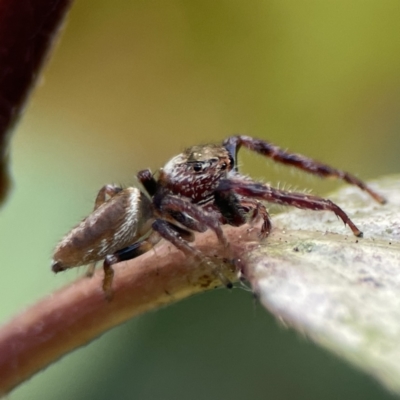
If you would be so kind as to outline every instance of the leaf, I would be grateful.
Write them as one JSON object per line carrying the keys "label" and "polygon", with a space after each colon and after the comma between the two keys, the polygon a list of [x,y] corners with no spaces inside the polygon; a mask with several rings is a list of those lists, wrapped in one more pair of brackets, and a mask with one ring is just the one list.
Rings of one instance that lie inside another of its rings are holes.
{"label": "leaf", "polygon": [[400,176],[390,176],[373,182],[372,186],[387,198],[388,203],[382,206],[372,201],[367,195],[356,188],[347,187],[328,197],[341,206],[354,222],[364,233],[364,238],[353,237],[350,230],[338,221],[333,213],[295,210],[273,217],[274,228],[272,233],[263,245],[250,253],[244,265],[244,272],[263,305],[286,324],[305,334],[317,343],[334,352],[375,377],[390,389],[400,393]]}

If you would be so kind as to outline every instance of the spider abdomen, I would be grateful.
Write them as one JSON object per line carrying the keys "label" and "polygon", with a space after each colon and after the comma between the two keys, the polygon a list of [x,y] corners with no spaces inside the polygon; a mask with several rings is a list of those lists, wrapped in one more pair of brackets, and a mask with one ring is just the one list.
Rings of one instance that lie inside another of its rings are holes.
{"label": "spider abdomen", "polygon": [[104,259],[108,255],[128,246],[136,241],[150,229],[153,211],[150,201],[139,189],[131,187],[121,191],[102,204],[67,234],[60,242],[54,251],[52,269],[57,271],[77,266],[84,265]]}

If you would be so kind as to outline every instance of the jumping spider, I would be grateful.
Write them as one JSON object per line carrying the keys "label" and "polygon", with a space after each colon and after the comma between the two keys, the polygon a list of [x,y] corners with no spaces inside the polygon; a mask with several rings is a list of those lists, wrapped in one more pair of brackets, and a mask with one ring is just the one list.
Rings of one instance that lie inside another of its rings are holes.
{"label": "jumping spider", "polygon": [[[386,200],[352,175],[298,154],[290,153],[268,142],[246,136],[231,136],[220,145],[193,146],[173,158],[159,171],[156,179],[149,169],[140,171],[137,175],[148,195],[133,187],[123,188],[111,185],[104,186],[97,195],[94,211],[60,241],[54,252],[52,268],[55,273],[74,267],[91,264],[93,269],[96,262],[104,259],[104,270],[103,291],[110,297],[114,271],[112,266],[120,261],[132,259],[150,250],[163,238],[169,241],[186,255],[204,259],[200,251],[188,244],[194,240],[194,232],[203,232],[209,229],[214,231],[220,243],[227,248],[228,244],[221,228],[224,224],[239,226],[262,217],[261,237],[267,236],[271,229],[270,217],[262,201],[292,206],[304,209],[333,211],[350,228],[355,236],[361,237],[362,233],[340,207],[329,200],[307,194],[276,189],[266,184],[256,182],[240,174],[237,168],[237,153],[241,146],[281,163],[293,166],[320,177],[334,177],[361,188],[382,205]],[[224,284],[231,285],[223,276],[218,275]]]}

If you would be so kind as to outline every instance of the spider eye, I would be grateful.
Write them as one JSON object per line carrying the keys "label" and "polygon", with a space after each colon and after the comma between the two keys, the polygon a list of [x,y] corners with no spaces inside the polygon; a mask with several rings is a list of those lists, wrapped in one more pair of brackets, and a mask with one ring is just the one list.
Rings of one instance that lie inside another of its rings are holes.
{"label": "spider eye", "polygon": [[224,162],[221,166],[221,170],[225,170],[227,168],[227,164]]}
{"label": "spider eye", "polygon": [[199,172],[202,171],[203,167],[202,163],[194,163],[193,165],[193,169],[195,172]]}

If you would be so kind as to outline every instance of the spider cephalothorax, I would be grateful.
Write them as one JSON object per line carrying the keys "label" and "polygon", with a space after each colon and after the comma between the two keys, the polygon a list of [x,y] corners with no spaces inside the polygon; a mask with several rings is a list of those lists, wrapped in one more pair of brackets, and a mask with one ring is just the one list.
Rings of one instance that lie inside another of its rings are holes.
{"label": "spider cephalothorax", "polygon": [[233,167],[233,160],[228,151],[223,147],[215,145],[208,145],[206,146],[194,146],[185,150],[184,152],[173,158],[160,170],[158,182],[168,188],[171,192],[190,199],[195,204],[200,205],[211,201],[221,179],[227,176],[227,174]]}
{"label": "spider cephalothorax", "polygon": [[[341,208],[329,200],[307,194],[281,190],[240,175],[237,169],[236,160],[238,150],[242,146],[284,164],[293,166],[320,177],[335,177],[357,186],[368,193],[378,202],[383,204],[385,199],[368,187],[362,181],[350,174],[295,153],[290,153],[268,142],[246,136],[231,136],[220,145],[193,146],[173,158],[154,175],[148,170],[139,171],[138,178],[147,192],[147,196],[136,187],[123,188],[107,184],[100,190],[95,202],[94,211],[60,241],[54,252],[52,270],[56,272],[81,265],[92,264],[104,259],[104,275],[103,290],[110,296],[113,273],[112,265],[120,261],[134,258],[148,251],[163,238],[169,241],[187,255],[202,258],[202,254],[190,244],[194,239],[193,232],[203,232],[209,229],[213,230],[221,243],[227,248],[228,244],[221,228],[224,224],[240,226],[259,217],[263,219],[260,235],[265,238],[271,228],[271,222],[263,202],[271,202],[306,209],[332,211],[349,226],[355,236],[363,236],[361,232]],[[229,286],[225,278],[220,276],[221,280]]]}

